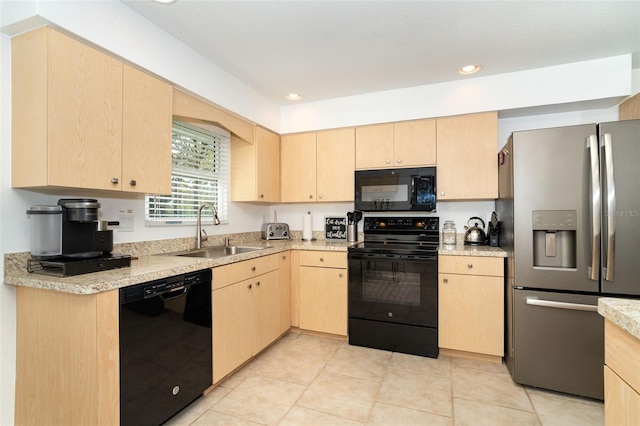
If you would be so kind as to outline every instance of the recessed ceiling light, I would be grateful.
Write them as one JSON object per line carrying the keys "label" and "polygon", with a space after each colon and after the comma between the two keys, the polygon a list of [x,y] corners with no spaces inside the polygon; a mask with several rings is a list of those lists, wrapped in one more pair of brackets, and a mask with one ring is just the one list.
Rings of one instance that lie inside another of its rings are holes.
{"label": "recessed ceiling light", "polygon": [[176,2],[178,0],[153,0],[154,2],[164,4],[171,4]]}
{"label": "recessed ceiling light", "polygon": [[289,93],[286,97],[286,99],[291,100],[298,100],[302,99],[302,95],[301,95],[297,93]]}
{"label": "recessed ceiling light", "polygon": [[459,69],[459,74],[466,75],[473,74],[477,72],[481,69],[481,66],[477,65],[466,65],[468,66],[464,66]]}

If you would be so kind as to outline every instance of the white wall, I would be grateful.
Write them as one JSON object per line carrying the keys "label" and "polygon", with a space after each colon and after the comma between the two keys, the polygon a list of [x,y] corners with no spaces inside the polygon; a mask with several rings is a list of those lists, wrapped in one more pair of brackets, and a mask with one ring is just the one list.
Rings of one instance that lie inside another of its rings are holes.
{"label": "white wall", "polygon": [[[498,104],[491,90],[506,90],[522,77],[507,75],[494,77],[483,87],[467,82],[385,92],[279,109],[262,96],[202,58],[198,54],[137,15],[129,8],[117,2],[68,2],[27,0],[18,2],[0,1],[0,27],[16,30],[16,22],[26,19],[25,28],[46,19],[202,96],[254,121],[277,131],[286,132],[446,115],[485,110],[523,107],[542,102],[553,104],[579,101],[588,98],[630,95],[629,59],[624,56],[599,63],[603,78],[592,81],[590,87],[575,85],[567,92],[556,86],[554,91],[544,91],[544,97],[532,103],[530,95],[546,84],[544,79],[526,87],[528,91],[509,98],[502,96]],[[0,33],[0,254],[29,250],[29,223],[25,212],[32,204],[54,204],[62,195],[46,195],[11,188],[10,38]],[[302,229],[302,215],[307,211],[314,213],[314,230],[322,230],[322,218],[326,215],[342,215],[353,209],[353,203],[313,204],[291,204],[267,206],[234,203],[230,208],[231,224],[207,229],[210,234],[260,230],[261,222],[273,220],[273,211],[278,212],[278,221],[289,223],[294,230]],[[15,290],[12,286],[0,285],[0,388],[0,426],[13,424],[15,366]],[[72,195],[97,197],[102,203],[102,218],[114,219],[120,210],[132,209],[135,216],[134,233],[114,233],[115,243],[192,236],[195,231],[193,227],[167,228],[145,228],[143,221],[143,201],[115,198],[78,193]],[[617,119],[617,109],[605,109],[504,119],[499,119],[500,147],[511,130],[613,120]],[[454,219],[459,230],[470,216],[482,214],[487,218],[493,207],[493,202],[450,202],[437,204],[441,220]],[[195,65],[188,68],[177,66],[176,62],[189,62]],[[0,275],[4,274],[3,265],[0,261]],[[553,79],[547,70],[541,74]]]}
{"label": "white wall", "polygon": [[[374,123],[463,114],[486,111],[511,111],[540,109],[549,105],[572,105],[574,110],[581,109],[579,105],[587,105],[591,108],[596,100],[601,104],[603,99],[609,99],[608,108],[632,93],[631,54],[620,56],[511,73],[411,88],[386,91],[314,102],[282,106],[281,127],[282,134],[312,130],[362,125]],[[550,110],[559,108],[544,108]]]}

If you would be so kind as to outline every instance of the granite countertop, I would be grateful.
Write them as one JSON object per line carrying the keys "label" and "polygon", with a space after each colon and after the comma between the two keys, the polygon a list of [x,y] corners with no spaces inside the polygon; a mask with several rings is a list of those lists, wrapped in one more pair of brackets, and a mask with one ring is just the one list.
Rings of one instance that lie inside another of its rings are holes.
{"label": "granite countertop", "polygon": [[[251,252],[214,258],[206,258],[186,257],[161,254],[177,251],[175,245],[166,244],[154,245],[155,250],[160,247],[159,253],[149,252],[150,248],[143,246],[122,246],[122,250],[114,250],[114,254],[133,253],[130,267],[68,277],[59,277],[28,272],[25,265],[27,256],[13,256],[5,270],[4,282],[9,285],[30,287],[77,294],[93,294],[172,276],[215,267],[290,250],[318,250],[347,252],[348,247],[358,243],[336,240],[327,240],[321,239],[310,241],[296,240],[272,240],[238,239],[238,245],[260,246],[265,248]],[[506,252],[500,248],[487,246],[469,246],[460,241],[457,245],[451,246],[440,245],[438,254],[443,255],[456,255],[498,257],[506,257]]]}
{"label": "granite countertop", "polygon": [[348,246],[354,242],[324,240],[304,241],[300,240],[272,241],[256,240],[258,241],[243,241],[240,245],[263,246],[264,249],[251,252],[214,258],[200,258],[158,254],[133,256],[130,267],[68,277],[59,277],[27,272],[26,266],[5,268],[4,282],[9,285],[30,287],[77,294],[93,294],[176,275],[224,265],[289,250],[309,250],[342,251],[346,253]]}
{"label": "granite countertop", "polygon": [[499,247],[493,247],[485,245],[481,246],[470,245],[466,245],[459,238],[456,245],[446,245],[441,243],[439,247],[438,254],[441,255],[470,256],[495,257],[507,257],[507,252],[503,249]]}
{"label": "granite countertop", "polygon": [[631,335],[640,340],[640,299],[607,298],[598,298],[598,313],[631,334]]}

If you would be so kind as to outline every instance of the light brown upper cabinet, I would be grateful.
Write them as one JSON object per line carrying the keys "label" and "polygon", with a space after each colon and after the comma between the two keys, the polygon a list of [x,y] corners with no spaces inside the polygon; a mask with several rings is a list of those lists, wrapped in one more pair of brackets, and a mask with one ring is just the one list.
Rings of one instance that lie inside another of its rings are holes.
{"label": "light brown upper cabinet", "polygon": [[280,135],[259,126],[255,126],[255,132],[254,143],[249,143],[232,133],[231,140],[231,201],[260,202],[280,202]]}
{"label": "light brown upper cabinet", "polygon": [[304,133],[285,135],[281,136],[281,202],[316,202],[316,132],[309,133]]}
{"label": "light brown upper cabinet", "polygon": [[172,89],[170,85],[144,72],[125,64],[124,68],[123,97],[123,116],[122,187],[124,191],[154,194],[171,194],[172,159],[171,152],[172,126]]}
{"label": "light brown upper cabinet", "polygon": [[353,127],[340,129],[285,135],[281,137],[281,202],[330,202],[353,201],[353,176],[355,160],[355,144]]}
{"label": "light brown upper cabinet", "polygon": [[431,166],[436,165],[436,120],[430,119],[425,119],[358,127],[356,131],[356,169],[374,169]]}
{"label": "light brown upper cabinet", "polygon": [[71,37],[48,27],[44,27],[12,38],[12,186],[18,188],[59,187],[157,193],[169,193],[171,182],[171,86]]}
{"label": "light brown upper cabinet", "polygon": [[619,120],[625,120],[640,119],[640,93],[627,99],[619,105]]}
{"label": "light brown upper cabinet", "polygon": [[317,193],[317,201],[346,202],[354,200],[354,179],[355,157],[355,128],[343,128],[334,130],[318,131],[316,137]]}
{"label": "light brown upper cabinet", "polygon": [[498,197],[497,132],[497,112],[492,112],[441,118],[437,119],[437,200],[490,199],[494,199]]}

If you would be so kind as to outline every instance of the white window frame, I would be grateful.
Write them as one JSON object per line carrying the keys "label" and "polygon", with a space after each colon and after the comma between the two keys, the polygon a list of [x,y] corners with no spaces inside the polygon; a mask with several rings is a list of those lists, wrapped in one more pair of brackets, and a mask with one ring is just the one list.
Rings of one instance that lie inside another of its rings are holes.
{"label": "white window frame", "polygon": [[[174,121],[172,131],[172,195],[146,195],[145,200],[145,226],[169,226],[192,225],[196,223],[198,207],[205,202],[211,202],[216,208],[219,219],[223,223],[228,223],[229,189],[230,137],[229,133],[215,126],[204,123],[193,124],[182,121]],[[205,161],[204,156],[212,155],[211,150],[203,155],[179,156],[180,148],[184,148],[205,147],[211,148],[216,156],[214,163],[207,162],[206,167],[212,170],[203,170],[197,168],[198,163]],[[150,217],[153,213],[152,204],[156,201],[167,206],[174,203],[177,197],[180,212],[176,211],[172,214],[155,217]],[[206,208],[202,210],[203,223],[208,223],[214,220],[211,209]],[[211,194],[206,191],[207,181],[218,187]],[[181,183],[185,179],[187,190],[180,193]],[[184,164],[191,167],[183,167]]]}

